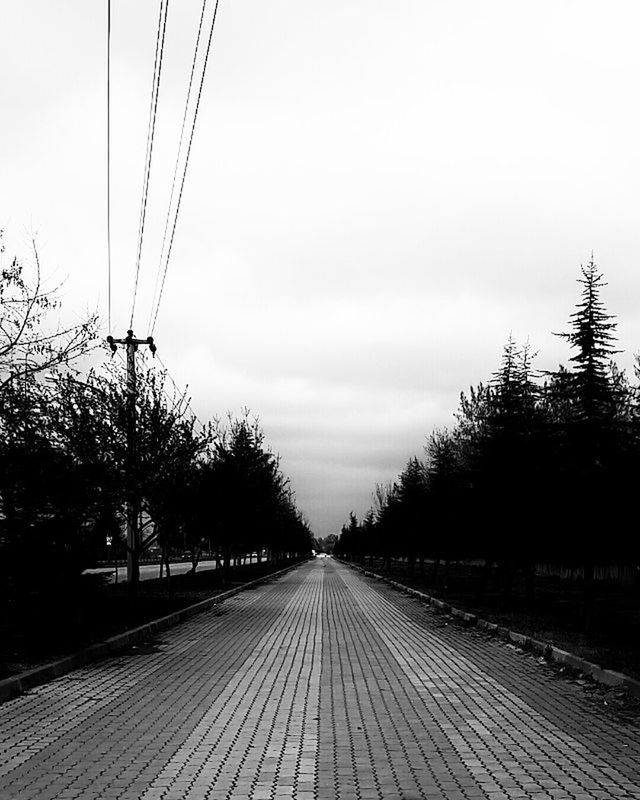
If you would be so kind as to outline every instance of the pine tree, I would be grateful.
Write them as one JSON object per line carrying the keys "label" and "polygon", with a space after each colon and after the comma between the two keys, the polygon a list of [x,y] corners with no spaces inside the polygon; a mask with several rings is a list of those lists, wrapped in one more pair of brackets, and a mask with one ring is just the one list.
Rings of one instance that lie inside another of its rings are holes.
{"label": "pine tree", "polygon": [[567,493],[575,502],[564,513],[566,534],[558,550],[584,566],[585,586],[585,620],[588,627],[591,618],[595,563],[604,563],[613,556],[617,546],[614,537],[604,535],[612,524],[618,507],[624,435],[617,410],[623,398],[623,383],[613,379],[611,364],[612,356],[620,351],[615,348],[615,318],[607,313],[600,295],[605,283],[592,258],[585,268],[581,266],[582,277],[577,280],[582,286],[581,299],[570,319],[571,331],[557,334],[568,341],[574,351],[571,361],[575,366],[574,370],[555,382],[555,388],[564,390],[565,398],[560,398],[565,420],[560,424],[560,447],[553,464],[559,483],[563,483]]}
{"label": "pine tree", "polygon": [[614,348],[616,324],[612,315],[607,314],[600,296],[602,288],[607,285],[592,258],[586,267],[581,266],[582,277],[577,280],[583,287],[580,301],[570,319],[571,331],[556,334],[569,342],[576,352],[570,360],[576,365],[572,381],[572,393],[578,416],[585,421],[594,421],[610,415],[615,405],[615,394],[610,375],[610,367],[611,357],[620,351]]}
{"label": "pine tree", "polygon": [[535,356],[528,342],[520,348],[511,334],[504,347],[500,368],[493,374],[484,409],[483,435],[473,449],[479,507],[484,509],[484,515],[492,523],[483,538],[484,554],[490,561],[496,561],[500,564],[504,602],[508,602],[515,572],[520,569],[531,575],[535,547],[538,540],[530,511],[532,497],[537,495],[541,469],[538,449],[540,424],[539,389],[534,380],[533,360]]}
{"label": "pine tree", "polygon": [[538,396],[538,388],[534,381],[533,360],[536,354],[532,350],[528,340],[523,347],[519,347],[511,334],[503,350],[501,367],[492,377],[491,387],[493,391],[490,404],[490,424],[502,423],[513,429],[522,429],[534,412],[536,400]]}
{"label": "pine tree", "polygon": [[411,571],[417,554],[424,551],[424,543],[423,536],[426,518],[426,492],[427,488],[425,467],[416,457],[412,457],[409,461],[400,475],[398,485],[398,497],[400,530],[398,531],[401,540],[399,543],[404,555],[408,556]]}
{"label": "pine tree", "polygon": [[469,523],[473,514],[470,501],[471,472],[465,459],[465,455],[461,450],[461,437],[456,433],[443,428],[432,433],[425,448],[427,458],[425,470],[426,474],[428,498],[428,524],[431,535],[428,541],[427,555],[435,559],[436,564],[435,573],[441,559],[463,557],[476,546]]}

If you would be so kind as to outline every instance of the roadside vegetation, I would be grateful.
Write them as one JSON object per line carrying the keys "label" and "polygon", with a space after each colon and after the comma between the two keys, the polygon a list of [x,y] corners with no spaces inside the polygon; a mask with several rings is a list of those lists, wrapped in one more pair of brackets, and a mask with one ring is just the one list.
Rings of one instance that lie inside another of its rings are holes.
{"label": "roadside vegetation", "polygon": [[622,665],[640,677],[640,651],[634,645],[640,632],[640,546],[633,522],[633,501],[640,478],[640,365],[633,381],[616,366],[616,322],[602,303],[603,278],[592,259],[580,273],[581,296],[564,332],[558,333],[571,347],[570,363],[551,372],[536,371],[533,349],[508,337],[498,369],[487,381],[462,394],[452,428],[431,431],[423,455],[412,457],[395,481],[375,488],[373,507],[359,520],[352,513],[333,551],[342,558],[369,565],[517,629],[551,639],[572,649],[587,649],[611,666]]}
{"label": "roadside vegetation", "polygon": [[[167,375],[150,361],[141,363],[135,400],[137,424],[134,453],[129,445],[130,398],[125,388],[124,364],[99,345],[95,315],[72,327],[58,326],[60,290],[43,286],[35,243],[31,265],[0,253],[0,665],[30,663],[34,652],[45,658],[40,644],[53,638],[72,646],[82,644],[89,629],[100,634],[100,618],[112,632],[144,617],[155,616],[187,601],[197,586],[210,593],[238,579],[239,569],[258,574],[309,555],[314,543],[310,528],[297,506],[288,479],[281,472],[278,458],[267,446],[259,422],[246,412],[200,425],[190,411],[186,394],[168,390]],[[152,551],[165,565],[160,592],[170,599],[160,604],[158,587],[127,588],[127,602],[117,600],[124,589],[100,586],[100,579],[82,572],[100,562],[123,562],[127,555],[125,529],[127,504],[134,509],[139,543],[130,553],[135,565]],[[196,568],[203,552],[217,561],[216,575],[200,582]],[[191,561],[191,575],[171,577],[171,561],[187,552]],[[240,559],[251,552],[269,564],[243,568]]]}

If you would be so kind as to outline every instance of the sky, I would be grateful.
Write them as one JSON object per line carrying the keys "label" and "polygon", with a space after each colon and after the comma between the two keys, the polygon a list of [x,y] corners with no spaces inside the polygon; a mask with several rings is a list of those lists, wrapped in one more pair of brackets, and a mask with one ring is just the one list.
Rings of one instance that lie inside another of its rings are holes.
{"label": "sky", "polygon": [[[171,258],[154,334],[160,356],[178,386],[188,384],[193,408],[201,420],[248,408],[257,416],[317,536],[338,531],[352,509],[361,516],[371,504],[375,485],[394,479],[412,455],[420,455],[432,429],[452,424],[460,392],[491,377],[509,335],[533,345],[540,370],[568,361],[567,343],[551,334],[564,329],[578,297],[579,268],[592,254],[609,283],[603,299],[619,321],[620,364],[631,372],[640,344],[640,106],[638,102],[640,5],[634,0],[328,0],[318,4],[293,0],[221,0]],[[8,251],[29,261],[31,236],[35,237],[43,271],[52,283],[63,281],[64,313],[73,320],[97,308],[105,337],[109,333],[106,230],[106,0],[25,0],[0,9],[0,224]],[[159,0],[112,0],[111,97],[112,295],[111,334],[124,337],[130,322],[152,73]],[[169,10],[134,327],[135,335],[146,338],[201,2],[173,0]]]}

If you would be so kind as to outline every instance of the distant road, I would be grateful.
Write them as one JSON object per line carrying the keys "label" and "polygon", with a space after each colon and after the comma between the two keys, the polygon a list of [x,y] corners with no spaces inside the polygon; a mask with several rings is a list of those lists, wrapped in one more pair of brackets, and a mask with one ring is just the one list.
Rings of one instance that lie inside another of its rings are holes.
{"label": "distant road", "polygon": [[[160,564],[142,564],[140,567],[140,580],[151,580],[159,577]],[[102,567],[85,570],[84,574],[104,574],[110,576],[109,583],[115,583],[115,571],[114,567]],[[187,572],[191,569],[191,562],[178,562],[171,564],[171,575],[183,574]],[[197,567],[197,572],[214,569],[216,568],[216,562],[212,560],[210,561],[200,561]],[[126,580],[126,566],[122,565],[118,567],[118,582],[122,582]]]}

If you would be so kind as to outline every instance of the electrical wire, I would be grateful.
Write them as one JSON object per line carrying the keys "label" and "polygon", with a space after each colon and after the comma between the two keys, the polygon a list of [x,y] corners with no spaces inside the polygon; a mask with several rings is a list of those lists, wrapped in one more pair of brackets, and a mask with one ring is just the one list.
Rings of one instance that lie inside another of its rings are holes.
{"label": "electrical wire", "polygon": [[178,147],[164,229],[160,255],[148,325],[148,329],[151,329],[153,314],[156,303],[166,246],[167,237],[174,197],[180,159],[182,151],[187,118],[199,48],[204,18],[208,0],[203,0],[190,74]]}
{"label": "electrical wire", "polygon": [[157,110],[162,68],[166,29],[169,0],[160,0],[160,6],[159,13],[151,97],[144,176],[139,225],[138,243],[135,272],[134,288],[130,324],[129,328],[133,330],[133,325],[140,269],[140,263],[143,244],[146,215],[149,182],[151,167]]}
{"label": "electrical wire", "polygon": [[110,118],[110,87],[111,55],[111,0],[107,0],[107,83],[106,87],[107,93],[107,189],[107,248],[108,282],[107,292],[108,298],[108,333],[111,333],[111,194],[110,177],[111,173],[110,164],[110,133],[111,129]]}
{"label": "electrical wire", "polygon": [[208,41],[202,71],[191,129],[182,176],[173,222],[161,283],[150,332],[150,335],[153,335],[162,298],[170,259],[183,192],[194,135],[204,82],[211,46],[214,29],[220,0],[216,0],[209,32]]}
{"label": "electrical wire", "polygon": [[139,277],[141,255],[142,251],[148,194],[148,190],[152,158],[156,116],[164,46],[164,40],[166,28],[166,16],[168,9],[168,0],[160,0],[160,2],[153,75],[146,148],[145,165],[139,224],[138,241],[133,298],[130,323],[129,328],[133,329],[133,324]]}

